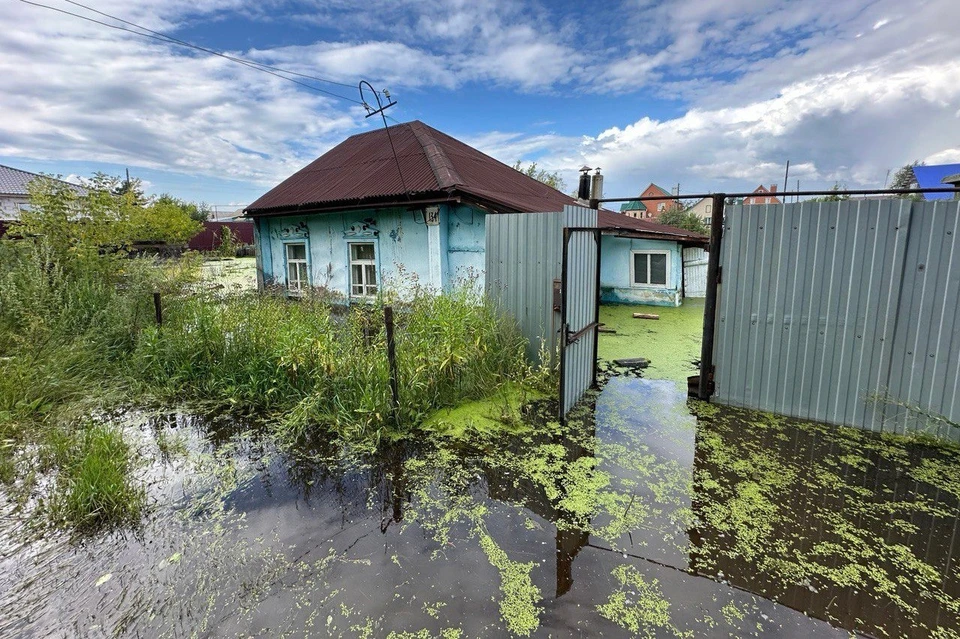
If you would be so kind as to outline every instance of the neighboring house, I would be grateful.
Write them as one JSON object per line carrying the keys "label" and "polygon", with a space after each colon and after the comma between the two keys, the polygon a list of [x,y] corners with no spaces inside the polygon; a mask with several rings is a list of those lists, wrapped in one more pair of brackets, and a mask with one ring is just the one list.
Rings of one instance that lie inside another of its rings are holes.
{"label": "neighboring house", "polygon": [[[945,178],[960,174],[960,164],[944,164],[942,165],[920,165],[913,167],[914,174],[918,188],[942,188],[948,185],[945,181]],[[925,193],[921,196],[927,200],[946,200],[953,199],[954,195],[950,193],[945,192],[943,193]]]}
{"label": "neighboring house", "polygon": [[639,197],[645,198],[648,197],[655,199],[643,200],[643,203],[649,213],[650,218],[655,219],[659,214],[669,210],[676,210],[682,208],[682,205],[671,193],[655,184],[651,183],[647,188],[642,191]]}
{"label": "neighboring house", "polygon": [[647,219],[653,216],[642,201],[630,201],[621,205],[620,209],[620,213],[628,217],[639,219]]}
{"label": "neighboring house", "polygon": [[703,198],[690,207],[688,210],[699,218],[709,227],[712,221],[713,213],[713,199],[708,197],[709,198]]}
{"label": "neighboring house", "polygon": [[[43,176],[11,167],[0,165],[0,235],[2,235],[11,222],[19,220],[21,209],[29,205],[29,184],[34,180]],[[86,190],[78,186],[64,182],[81,194],[85,194]]]}
{"label": "neighboring house", "polygon": [[749,205],[776,204],[782,204],[781,200],[774,195],[777,193],[777,185],[773,184],[768,187],[759,186],[753,191],[753,195],[744,198],[743,205]]}
{"label": "neighboring house", "polygon": [[[402,291],[413,281],[439,291],[452,288],[460,281],[483,287],[486,243],[485,223],[486,215],[558,211],[578,201],[421,122],[415,121],[391,126],[389,131],[378,129],[350,137],[252,203],[244,213],[254,221],[259,284],[284,286],[290,294],[298,295],[310,287],[330,290],[352,301],[364,301],[377,295],[385,284]],[[602,254],[629,271],[632,259],[642,266],[636,287],[654,288],[662,279],[662,257],[632,258],[630,251],[648,250],[632,243],[667,237],[656,249],[672,253],[687,232],[604,212],[611,236],[603,238]],[[663,283],[665,290],[676,292],[676,268]],[[627,238],[612,237],[629,221],[644,226],[625,230]],[[608,248],[608,241],[622,239],[620,249]],[[619,280],[612,281],[612,287],[619,288]]]}
{"label": "neighboring house", "polygon": [[609,303],[639,303],[657,305],[680,306],[684,295],[683,249],[691,247],[706,248],[708,237],[695,233],[602,210],[598,214],[598,224],[603,230],[601,250],[601,301]]}
{"label": "neighboring house", "polygon": [[[956,173],[945,177],[940,182],[945,185],[960,189],[960,173]],[[960,199],[960,191],[953,194],[953,199]]]}

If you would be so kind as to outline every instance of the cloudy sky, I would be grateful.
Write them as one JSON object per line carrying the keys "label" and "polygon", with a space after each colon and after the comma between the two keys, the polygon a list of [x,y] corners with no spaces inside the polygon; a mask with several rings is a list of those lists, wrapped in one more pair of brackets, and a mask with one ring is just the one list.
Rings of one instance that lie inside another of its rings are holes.
{"label": "cloudy sky", "polygon": [[758,184],[783,183],[783,163],[791,161],[791,186],[828,187],[838,181],[850,187],[881,187],[889,170],[917,158],[931,163],[960,162],[960,27],[955,0],[642,0],[593,2],[482,0],[379,0],[76,0],[35,0],[40,4],[123,26],[97,10],[178,39],[329,82],[288,75],[320,92],[215,56],[100,25],[19,0],[0,0],[0,163],[47,173],[84,176],[98,170],[119,174],[127,167],[156,191],[217,204],[245,204],[347,136],[381,123],[364,117],[356,86],[361,78],[389,89],[399,104],[388,112],[397,121],[419,119],[509,163],[522,158],[562,172],[571,188],[579,165],[603,166],[607,196],[633,196],[651,181],[690,192],[752,189]]}

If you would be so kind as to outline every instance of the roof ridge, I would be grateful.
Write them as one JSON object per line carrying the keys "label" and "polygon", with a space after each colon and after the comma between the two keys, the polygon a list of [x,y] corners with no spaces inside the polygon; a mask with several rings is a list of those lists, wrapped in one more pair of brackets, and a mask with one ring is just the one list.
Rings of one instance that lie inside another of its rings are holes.
{"label": "roof ridge", "polygon": [[464,184],[463,180],[454,167],[450,159],[443,150],[441,146],[431,134],[428,127],[418,120],[407,123],[423,149],[427,160],[441,190]]}

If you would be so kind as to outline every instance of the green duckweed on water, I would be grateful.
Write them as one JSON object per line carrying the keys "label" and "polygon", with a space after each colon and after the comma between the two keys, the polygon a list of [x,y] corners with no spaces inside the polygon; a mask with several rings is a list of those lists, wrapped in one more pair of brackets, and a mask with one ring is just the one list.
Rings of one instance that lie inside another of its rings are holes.
{"label": "green duckweed on water", "polygon": [[[693,363],[700,360],[700,354],[703,317],[703,300],[689,298],[679,307],[620,305],[602,305],[600,309],[600,321],[608,328],[616,330],[616,334],[602,333],[599,338],[598,350],[599,358],[609,363],[617,359],[642,357],[650,361],[650,366],[642,372],[644,378],[672,380],[685,386],[687,377],[697,374],[698,370]],[[659,314],[660,320],[636,319],[632,316],[634,312]]]}

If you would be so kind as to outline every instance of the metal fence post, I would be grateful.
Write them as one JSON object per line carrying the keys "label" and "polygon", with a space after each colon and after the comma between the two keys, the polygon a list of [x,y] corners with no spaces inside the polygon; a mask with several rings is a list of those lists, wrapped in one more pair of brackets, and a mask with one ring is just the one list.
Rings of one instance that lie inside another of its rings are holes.
{"label": "metal fence post", "polygon": [[706,289],[699,382],[697,395],[700,400],[708,400],[712,394],[713,370],[713,351],[716,326],[716,317],[718,294],[718,287],[720,280],[720,255],[722,244],[722,237],[724,218],[724,209],[726,194],[721,193],[713,195],[711,229],[709,248]]}

